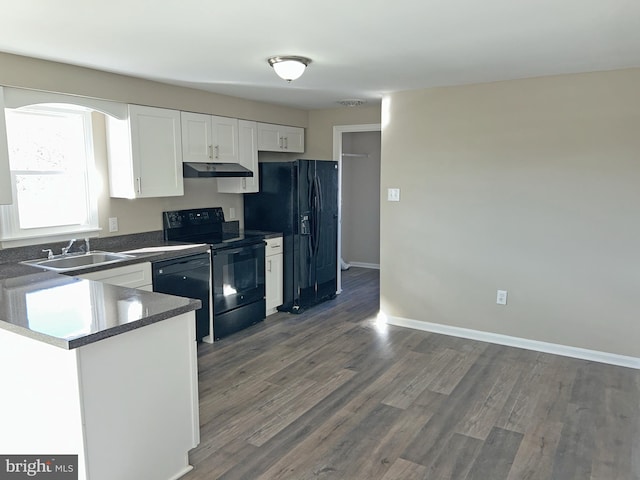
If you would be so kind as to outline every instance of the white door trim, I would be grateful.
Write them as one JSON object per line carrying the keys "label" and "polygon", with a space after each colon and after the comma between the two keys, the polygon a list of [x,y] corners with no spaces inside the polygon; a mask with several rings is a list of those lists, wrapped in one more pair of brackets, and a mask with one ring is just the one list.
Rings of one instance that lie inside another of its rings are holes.
{"label": "white door trim", "polygon": [[337,125],[333,127],[333,157],[338,163],[338,238],[337,253],[338,257],[337,274],[337,293],[342,293],[341,282],[341,242],[342,202],[342,196],[341,192],[342,188],[342,134],[345,133],[359,132],[382,131],[381,124],[376,124]]}

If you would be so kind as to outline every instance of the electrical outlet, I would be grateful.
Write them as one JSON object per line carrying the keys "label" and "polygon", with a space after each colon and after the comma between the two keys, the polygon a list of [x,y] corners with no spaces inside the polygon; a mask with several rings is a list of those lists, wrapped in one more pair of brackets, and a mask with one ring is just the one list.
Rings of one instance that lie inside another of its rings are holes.
{"label": "electrical outlet", "polygon": [[117,232],[118,230],[118,221],[117,217],[109,217],[109,232]]}
{"label": "electrical outlet", "polygon": [[497,296],[496,303],[500,305],[506,305],[507,303],[507,291],[505,290],[497,290]]}
{"label": "electrical outlet", "polygon": [[398,188],[388,188],[388,196],[387,200],[390,201],[400,202],[400,189]]}
{"label": "electrical outlet", "polygon": [[229,218],[231,219],[235,219],[236,217],[236,209],[234,207],[230,207],[229,210]]}

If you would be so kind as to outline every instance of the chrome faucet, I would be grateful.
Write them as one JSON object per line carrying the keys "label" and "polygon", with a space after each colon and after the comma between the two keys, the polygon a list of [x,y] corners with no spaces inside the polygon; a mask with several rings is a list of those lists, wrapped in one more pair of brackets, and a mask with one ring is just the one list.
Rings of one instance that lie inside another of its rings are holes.
{"label": "chrome faucet", "polygon": [[51,260],[52,259],[54,258],[54,255],[52,250],[50,249],[43,249],[42,252],[47,252],[47,259]]}
{"label": "chrome faucet", "polygon": [[67,247],[63,247],[62,250],[62,255],[67,255],[73,244],[76,240],[77,239],[71,239],[68,244]]}
{"label": "chrome faucet", "polygon": [[85,238],[84,240],[85,244],[85,253],[88,254],[90,253],[90,242],[89,238]]}

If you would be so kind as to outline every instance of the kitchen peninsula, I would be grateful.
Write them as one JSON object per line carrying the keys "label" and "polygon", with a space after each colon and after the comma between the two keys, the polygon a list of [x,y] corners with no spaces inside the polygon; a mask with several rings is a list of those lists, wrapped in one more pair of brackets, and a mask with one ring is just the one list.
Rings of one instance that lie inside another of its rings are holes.
{"label": "kitchen peninsula", "polygon": [[188,451],[199,443],[199,424],[194,310],[200,307],[200,301],[126,288],[52,273],[41,272],[0,279],[0,381],[3,393],[0,402],[0,451],[4,454],[42,455],[78,454],[78,479],[100,480],[153,478],[159,480],[177,479],[189,470]]}

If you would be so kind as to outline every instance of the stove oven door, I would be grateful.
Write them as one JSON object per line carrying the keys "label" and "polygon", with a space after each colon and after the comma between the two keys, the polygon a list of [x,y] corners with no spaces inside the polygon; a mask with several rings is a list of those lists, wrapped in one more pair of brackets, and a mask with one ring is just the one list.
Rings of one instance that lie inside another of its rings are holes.
{"label": "stove oven door", "polygon": [[263,300],[265,295],[265,242],[240,247],[216,249],[212,251],[213,292],[214,314],[214,326],[215,324],[215,316]]}

